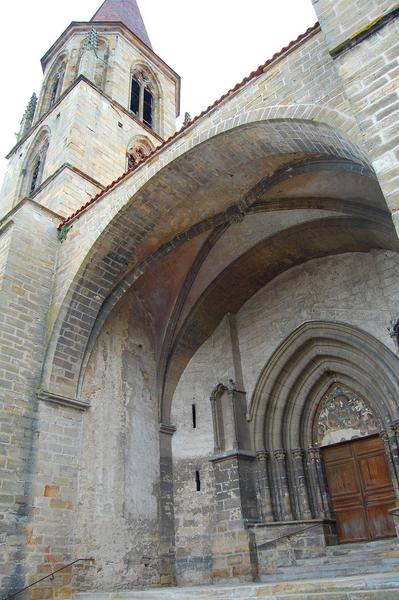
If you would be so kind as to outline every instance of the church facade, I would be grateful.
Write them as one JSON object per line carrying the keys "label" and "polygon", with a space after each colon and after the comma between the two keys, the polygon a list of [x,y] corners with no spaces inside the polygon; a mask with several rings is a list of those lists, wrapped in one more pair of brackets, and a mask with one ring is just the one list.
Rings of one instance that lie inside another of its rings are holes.
{"label": "church facade", "polygon": [[0,488],[1,545],[0,588],[9,595],[74,560],[90,558],[32,588],[26,598],[71,598],[75,592],[124,590],[136,587],[258,580],[291,559],[270,550],[270,541],[288,535],[290,551],[302,558],[324,555],[327,546],[395,537],[399,531],[399,89],[399,4],[394,0],[313,0],[319,21],[178,131],[180,76],[154,52],[135,0],[106,0],[89,22],[72,22],[42,58],[44,81],[39,97],[31,96],[0,195]]}

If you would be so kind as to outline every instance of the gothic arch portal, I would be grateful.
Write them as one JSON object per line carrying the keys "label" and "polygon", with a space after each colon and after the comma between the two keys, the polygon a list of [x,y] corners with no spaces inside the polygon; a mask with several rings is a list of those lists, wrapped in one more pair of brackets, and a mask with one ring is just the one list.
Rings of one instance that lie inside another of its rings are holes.
{"label": "gothic arch portal", "polygon": [[[275,520],[331,517],[331,507],[321,459],[320,446],[338,441],[320,440],[318,434],[319,417],[328,398],[334,398],[334,390],[358,404],[358,409],[363,407],[363,415],[359,416],[359,423],[353,428],[353,418],[345,422],[345,418],[350,417],[350,408],[346,408],[341,415],[344,429],[354,429],[351,435],[346,431],[350,439],[378,433],[382,436],[395,490],[398,495],[398,441],[397,434],[399,410],[397,391],[399,387],[399,360],[384,344],[363,330],[344,323],[312,321],[303,324],[289,335],[268,361],[259,378],[252,397],[250,408],[251,427],[253,443],[258,455],[266,455],[269,460],[267,468],[269,472],[272,513]],[[361,418],[368,422],[360,423]]]}

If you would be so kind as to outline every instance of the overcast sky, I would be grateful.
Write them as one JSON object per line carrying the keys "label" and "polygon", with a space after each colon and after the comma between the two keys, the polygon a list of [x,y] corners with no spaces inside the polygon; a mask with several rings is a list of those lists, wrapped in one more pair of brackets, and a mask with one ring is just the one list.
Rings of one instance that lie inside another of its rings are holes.
{"label": "overcast sky", "polygon": [[[314,23],[316,19],[310,0],[138,0],[141,11],[155,52],[182,76],[182,116],[186,110],[194,117],[236,83]],[[0,178],[2,179],[6,163],[3,158],[15,143],[15,136],[27,103],[33,91],[39,92],[42,80],[40,59],[71,21],[88,21],[100,5],[102,0],[68,0],[64,2],[49,0],[15,0],[2,3],[2,34],[0,38],[0,58],[2,77],[2,92],[0,96]]]}

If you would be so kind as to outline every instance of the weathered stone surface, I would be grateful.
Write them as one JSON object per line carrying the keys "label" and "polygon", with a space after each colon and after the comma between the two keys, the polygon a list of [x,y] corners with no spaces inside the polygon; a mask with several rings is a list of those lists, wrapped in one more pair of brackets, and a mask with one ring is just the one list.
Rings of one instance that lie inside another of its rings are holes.
{"label": "weathered stone surface", "polygon": [[[10,154],[10,166],[1,197],[0,248],[0,515],[5,553],[0,569],[0,585],[8,594],[78,557],[95,560],[69,568],[32,590],[31,599],[70,598],[73,591],[116,592],[134,587],[250,580],[303,560],[335,560],[328,545],[335,541],[334,518],[323,468],[318,432],[320,403],[336,384],[351,390],[370,407],[373,428],[352,428],[356,435],[381,432],[395,492],[399,499],[398,337],[393,326],[399,318],[398,161],[398,20],[391,16],[375,31],[372,25],[396,6],[394,2],[314,0],[322,28],[315,27],[118,182],[127,164],[127,151],[138,142],[154,148],[174,132],[179,80],[175,73],[120,25],[102,23],[89,41],[90,24],[73,23],[44,57],[45,81],[31,128]],[[152,131],[129,111],[131,76],[139,69],[144,81],[148,74],[157,94]],[[309,524],[321,519],[320,530],[300,534],[262,557],[256,548],[280,532],[292,534],[297,523]],[[253,586],[231,588],[230,594],[283,597],[290,589]],[[354,599],[353,591],[309,585],[296,588],[298,599],[310,592]],[[98,193],[97,201],[70,219],[57,241],[56,225]],[[376,562],[385,571],[395,564],[396,550],[391,548]],[[357,596],[392,592],[368,589],[363,578]],[[31,200],[20,200],[29,193],[36,164],[38,181]],[[343,431],[349,432],[354,421],[341,414]],[[338,52],[332,50],[350,38],[356,39]]]}

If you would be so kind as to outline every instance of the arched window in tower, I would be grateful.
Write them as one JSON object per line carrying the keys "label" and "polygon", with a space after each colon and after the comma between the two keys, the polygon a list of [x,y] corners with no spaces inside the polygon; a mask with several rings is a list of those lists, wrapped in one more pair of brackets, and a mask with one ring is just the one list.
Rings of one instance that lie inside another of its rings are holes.
{"label": "arched window in tower", "polygon": [[133,78],[132,80],[131,99],[130,110],[137,116],[139,116],[140,108],[140,85],[137,79]]}
{"label": "arched window in tower", "polygon": [[142,68],[134,70],[131,81],[130,106],[131,112],[146,125],[152,129],[156,129],[156,116],[157,108],[155,99],[157,98],[157,87],[154,78]]}
{"label": "arched window in tower", "polygon": [[49,107],[51,108],[56,102],[58,98],[61,79],[61,73],[57,73],[53,80],[52,84]]}
{"label": "arched window in tower", "polygon": [[64,54],[58,58],[54,64],[45,80],[39,103],[40,108],[39,109],[40,115],[42,115],[55,105],[61,95],[63,86],[66,69],[67,60],[65,54]]}
{"label": "arched window in tower", "polygon": [[129,146],[127,154],[127,168],[130,169],[141,161],[152,152],[153,146],[147,138],[143,137],[139,137],[134,140]]}
{"label": "arched window in tower", "polygon": [[39,155],[36,160],[34,164],[33,170],[30,187],[29,194],[30,196],[35,191],[38,185],[39,181],[40,167],[41,167],[42,157]]}
{"label": "arched window in tower", "polygon": [[63,89],[67,63],[67,57],[65,53],[62,53],[54,62],[51,68],[47,72],[46,77],[43,83],[42,91],[39,98],[37,116],[40,117],[57,103],[62,93]]}
{"label": "arched window in tower", "polygon": [[43,179],[43,174],[49,142],[48,131],[45,129],[40,133],[27,156],[25,163],[25,166],[22,171],[22,179],[20,193],[22,197],[26,196],[30,197],[35,194],[42,183]]}
{"label": "arched window in tower", "polygon": [[144,95],[143,116],[143,120],[145,124],[152,128],[153,120],[153,97],[151,93],[148,89],[144,89]]}
{"label": "arched window in tower", "polygon": [[105,90],[107,81],[107,77],[109,56],[109,43],[107,39],[100,36],[93,26],[90,32],[83,40],[79,52],[75,70],[75,76],[78,77],[82,75],[93,83],[101,90]]}
{"label": "arched window in tower", "polygon": [[28,184],[27,195],[32,196],[38,189],[42,182],[43,171],[47,152],[48,145],[48,141],[46,140],[35,155],[32,160],[29,164],[28,171]]}

